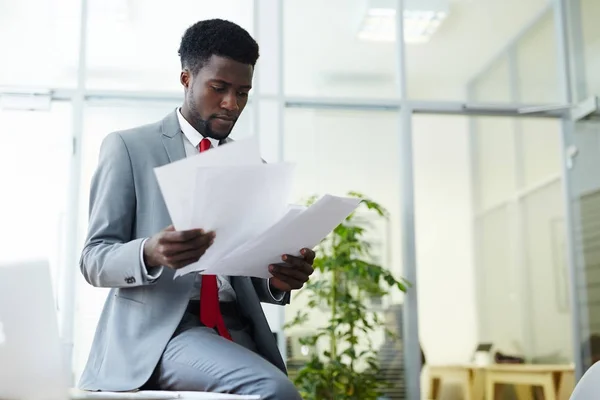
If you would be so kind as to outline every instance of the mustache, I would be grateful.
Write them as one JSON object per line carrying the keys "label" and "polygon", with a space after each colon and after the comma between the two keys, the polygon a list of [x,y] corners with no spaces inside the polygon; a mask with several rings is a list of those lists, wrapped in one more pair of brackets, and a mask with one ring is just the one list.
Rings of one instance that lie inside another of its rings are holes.
{"label": "mustache", "polygon": [[239,117],[240,116],[229,114],[214,114],[210,116],[208,120],[217,119],[222,119],[229,120],[235,122],[236,122]]}

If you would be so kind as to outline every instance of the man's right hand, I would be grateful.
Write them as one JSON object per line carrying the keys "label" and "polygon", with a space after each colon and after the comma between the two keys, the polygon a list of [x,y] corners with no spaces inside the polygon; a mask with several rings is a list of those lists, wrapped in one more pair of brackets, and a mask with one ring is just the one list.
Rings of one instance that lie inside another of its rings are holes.
{"label": "man's right hand", "polygon": [[172,225],[150,238],[145,242],[143,251],[146,267],[156,267],[165,266],[174,269],[180,269],[199,260],[199,259],[213,243],[215,236],[215,232],[206,232],[202,229],[198,229],[183,231],[175,231],[174,226]]}

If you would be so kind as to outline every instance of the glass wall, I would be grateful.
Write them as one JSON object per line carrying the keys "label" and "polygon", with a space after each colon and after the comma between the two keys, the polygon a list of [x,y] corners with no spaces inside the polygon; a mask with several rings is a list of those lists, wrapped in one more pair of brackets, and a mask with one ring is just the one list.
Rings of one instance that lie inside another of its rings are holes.
{"label": "glass wall", "polygon": [[[407,78],[409,85],[408,96],[413,99],[464,100],[469,98],[467,83],[483,70],[489,69],[501,73],[497,68],[498,60],[506,57],[507,52],[511,52],[520,57],[518,63],[524,67],[523,78],[530,77],[529,83],[533,86],[530,96],[520,100],[533,103],[548,101],[538,97],[541,92],[554,93],[553,102],[558,101],[557,80],[557,70],[556,43],[553,28],[553,12],[547,0],[507,0],[498,2],[493,1],[471,2],[450,2],[446,16],[430,39],[424,43],[406,43],[406,64]],[[498,92],[493,95],[489,93],[485,100],[492,102],[503,102],[509,100],[504,92]],[[529,43],[545,44],[531,52],[528,47]],[[535,32],[530,29],[535,25],[539,25]],[[494,83],[500,87],[502,81]],[[521,36],[528,30],[527,37]],[[545,62],[539,62],[538,57],[542,58]]]}
{"label": "glass wall", "polygon": [[106,90],[127,90],[153,92],[180,91],[179,73],[180,65],[177,53],[181,38],[186,28],[199,20],[219,17],[234,21],[253,34],[253,0],[230,0],[210,1],[178,0],[174,2],[146,1],[141,0],[123,1],[89,0],[89,12],[87,36],[88,49],[87,68],[87,87],[91,89]]}
{"label": "glass wall", "polygon": [[[398,122],[397,113],[385,111],[348,111],[316,109],[292,109],[285,111],[285,130],[284,159],[297,165],[293,197],[294,201],[303,204],[310,196],[328,194],[345,196],[351,191],[361,193],[379,203],[390,212],[389,220],[375,221],[371,233],[374,255],[381,265],[391,270],[398,278],[402,272],[400,248],[396,245],[400,240],[400,217],[397,206],[400,194],[397,185],[399,178],[400,164],[395,151],[398,147],[397,128]],[[288,355],[291,374],[295,374],[296,368],[302,365],[303,354],[297,350],[301,349],[299,339],[309,334],[314,334],[324,323],[327,316],[320,310],[312,310],[307,324],[289,329],[286,334],[291,351]],[[383,373],[392,378],[397,389],[404,386],[401,344],[390,349],[384,342],[384,329],[380,329],[371,339],[380,359],[396,360],[385,367]],[[402,296],[400,292],[393,292],[388,296],[373,302],[369,309],[385,318],[401,319]],[[299,311],[306,308],[308,298],[298,294],[286,309],[286,322],[291,321]],[[392,323],[391,328],[396,335],[402,336],[401,325]],[[399,315],[390,316],[391,311]],[[361,343],[368,338],[362,337]]]}
{"label": "glass wall", "polygon": [[66,234],[66,222],[69,170],[69,163],[72,152],[71,129],[71,104],[67,102],[48,102],[45,108],[34,111],[25,111],[11,108],[11,103],[17,105],[5,95],[0,108],[0,187],[2,189],[2,207],[0,207],[0,220],[4,226],[0,234],[1,249],[0,254],[0,263],[17,260],[21,261],[33,258],[49,259],[55,294],[60,284],[61,267],[66,261],[63,247]]}
{"label": "glass wall", "polygon": [[[496,343],[501,352],[525,358],[528,362],[558,364],[571,362],[573,358],[572,348],[571,311],[566,297],[568,293],[566,242],[560,143],[561,125],[560,120],[539,118],[504,118],[483,117],[471,119],[470,126],[473,178],[475,246],[479,307],[479,339]],[[559,99],[556,29],[553,8],[543,7],[522,32],[503,48],[498,56],[470,82],[469,97],[475,101],[501,101],[519,103],[557,103]],[[554,326],[551,333],[547,330],[548,324]]]}
{"label": "glass wall", "polygon": [[393,98],[397,96],[396,84],[398,71],[396,61],[397,47],[393,41],[377,41],[359,40],[357,36],[362,18],[367,10],[367,1],[350,2],[343,0],[335,0],[324,2],[317,0],[290,0],[285,2],[284,13],[284,49],[285,93],[289,96],[352,98]]}
{"label": "glass wall", "polygon": [[477,322],[479,317],[477,307],[475,266],[473,260],[473,216],[469,147],[469,118],[459,116],[414,115],[412,119],[413,133],[415,217],[416,230],[415,234],[418,292],[419,337],[428,366],[451,365],[468,363],[478,342]]}
{"label": "glass wall", "polygon": [[[526,174],[528,155],[519,144],[544,133],[548,141],[559,140],[560,124],[558,120],[520,119],[505,117],[484,117],[413,115],[415,182],[415,210],[420,340],[429,366],[435,367],[464,365],[473,362],[476,347],[482,343],[492,343],[492,353],[522,358],[525,363],[563,365],[573,362],[572,344],[571,313],[569,306],[564,208],[559,167],[560,153],[548,154],[539,162],[550,174],[537,175],[531,182],[520,184]],[[461,396],[460,389],[451,382],[442,382],[440,397]],[[517,130],[524,124],[530,126],[526,131]],[[424,379],[428,379],[429,369],[425,369]]]}
{"label": "glass wall", "polygon": [[567,3],[570,20],[568,36],[572,47],[573,79],[574,100],[579,101],[583,100],[589,96],[598,95],[600,92],[600,79],[595,72],[598,68],[600,61],[597,55],[599,46],[598,39],[600,35],[600,29],[595,22],[600,12],[600,4],[593,0],[568,0]]}
{"label": "glass wall", "polygon": [[81,0],[27,0],[23,1],[3,0],[0,4],[0,47],[2,54],[2,61],[0,65],[0,86],[36,88],[55,87],[74,87],[76,86]]}

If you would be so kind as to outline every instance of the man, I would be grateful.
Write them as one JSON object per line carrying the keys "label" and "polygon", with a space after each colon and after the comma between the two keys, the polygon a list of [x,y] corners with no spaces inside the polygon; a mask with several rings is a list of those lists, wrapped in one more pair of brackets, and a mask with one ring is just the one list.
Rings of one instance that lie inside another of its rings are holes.
{"label": "man", "polygon": [[291,290],[301,288],[313,271],[314,251],[301,248],[300,257],[282,254],[282,265],[268,266],[273,276],[268,280],[242,277],[206,276],[191,273],[173,280],[174,271],[198,260],[219,236],[202,230],[174,231],[152,169],[225,143],[247,102],[258,52],[258,45],[244,29],[228,21],[207,19],[192,26],[184,33],[179,51],[182,67],[180,78],[185,94],[184,104],[160,122],[108,135],[101,146],[99,163],[91,184],[89,233],[80,260],[81,272],[91,285],[112,288],[101,316],[88,361],[79,385],[84,390],[125,391],[143,388],[183,391],[209,391],[242,394],[259,394],[264,399],[300,399],[299,394],[285,374],[285,366],[260,305],[260,301],[283,305],[289,302]]}

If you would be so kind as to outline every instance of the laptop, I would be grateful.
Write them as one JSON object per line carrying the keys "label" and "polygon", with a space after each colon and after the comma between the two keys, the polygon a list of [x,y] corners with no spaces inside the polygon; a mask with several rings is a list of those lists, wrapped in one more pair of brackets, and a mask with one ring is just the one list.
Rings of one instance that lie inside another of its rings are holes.
{"label": "laptop", "polygon": [[68,383],[61,354],[57,317],[51,283],[50,267],[47,261],[31,261],[0,264],[0,400],[65,400],[68,396]]}
{"label": "laptop", "polygon": [[249,395],[240,395],[194,392],[142,391],[124,392],[88,392],[68,388],[68,381],[62,357],[54,299],[52,290],[50,270],[48,262],[43,260],[0,264],[0,400],[176,400],[258,400],[261,396]]}

